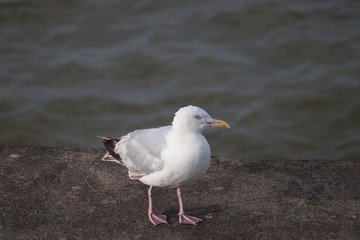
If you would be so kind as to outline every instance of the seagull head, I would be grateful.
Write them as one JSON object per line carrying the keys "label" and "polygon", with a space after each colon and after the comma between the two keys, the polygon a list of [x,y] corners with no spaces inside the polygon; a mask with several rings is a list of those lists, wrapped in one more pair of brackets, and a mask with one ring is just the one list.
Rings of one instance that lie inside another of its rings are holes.
{"label": "seagull head", "polygon": [[192,106],[190,105],[185,107],[180,108],[175,114],[174,120],[173,120],[172,124],[174,128],[183,130],[184,131],[198,132],[201,133],[205,128],[210,127],[215,127],[230,128],[229,124],[223,120],[213,119],[206,111],[196,106]]}

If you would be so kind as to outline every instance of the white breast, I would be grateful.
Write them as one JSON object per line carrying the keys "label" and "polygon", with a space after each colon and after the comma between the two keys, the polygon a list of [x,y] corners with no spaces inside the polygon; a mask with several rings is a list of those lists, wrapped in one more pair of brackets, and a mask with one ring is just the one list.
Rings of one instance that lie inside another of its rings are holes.
{"label": "white breast", "polygon": [[188,137],[182,139],[180,144],[178,139],[174,145],[174,140],[170,135],[168,147],[161,153],[161,158],[165,160],[164,168],[161,171],[155,172],[141,178],[140,181],[148,185],[163,187],[176,187],[190,184],[200,179],[205,173],[209,167],[211,154],[209,145],[205,138],[200,134],[187,136]]}

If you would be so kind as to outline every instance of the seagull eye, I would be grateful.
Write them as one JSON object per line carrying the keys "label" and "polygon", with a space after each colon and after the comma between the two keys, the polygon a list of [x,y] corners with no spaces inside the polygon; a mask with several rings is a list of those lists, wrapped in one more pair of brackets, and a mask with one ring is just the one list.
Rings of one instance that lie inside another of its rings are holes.
{"label": "seagull eye", "polygon": [[200,120],[202,118],[198,115],[197,115],[193,118]]}

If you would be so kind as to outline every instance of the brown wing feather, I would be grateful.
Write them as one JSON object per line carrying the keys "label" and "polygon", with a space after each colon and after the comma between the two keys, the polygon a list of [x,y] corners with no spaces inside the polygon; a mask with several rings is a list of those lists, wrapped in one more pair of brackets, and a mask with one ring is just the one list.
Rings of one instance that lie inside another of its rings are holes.
{"label": "brown wing feather", "polygon": [[123,164],[123,162],[120,156],[116,153],[115,153],[114,149],[116,145],[121,139],[121,138],[112,137],[108,137],[96,136],[99,138],[103,139],[103,143],[107,152],[107,153],[102,159],[102,160],[107,161],[114,161]]}

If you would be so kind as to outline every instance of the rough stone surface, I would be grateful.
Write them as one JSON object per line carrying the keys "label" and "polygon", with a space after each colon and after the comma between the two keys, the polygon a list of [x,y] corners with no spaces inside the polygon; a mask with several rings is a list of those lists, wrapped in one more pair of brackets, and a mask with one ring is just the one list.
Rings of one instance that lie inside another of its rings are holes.
{"label": "rough stone surface", "polygon": [[177,221],[178,204],[175,190],[155,188],[154,193],[155,212],[168,215],[169,225],[154,226],[147,220],[147,186],[139,182],[128,179],[126,170],[118,164],[100,161],[104,150],[91,149],[16,146],[2,145],[0,149],[0,207],[1,211],[0,232],[0,239],[192,239],[360,239],[360,161],[337,161],[319,160],[291,161],[281,160],[277,161],[251,160],[236,158],[214,157],[208,173],[196,184],[182,189],[187,213],[205,219],[198,226],[180,225]]}

